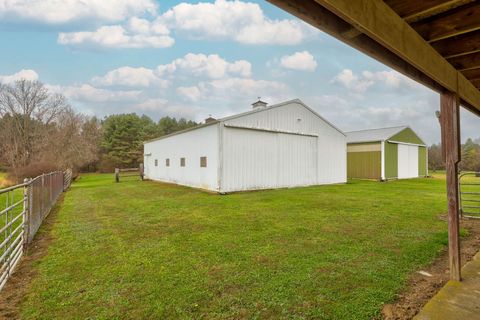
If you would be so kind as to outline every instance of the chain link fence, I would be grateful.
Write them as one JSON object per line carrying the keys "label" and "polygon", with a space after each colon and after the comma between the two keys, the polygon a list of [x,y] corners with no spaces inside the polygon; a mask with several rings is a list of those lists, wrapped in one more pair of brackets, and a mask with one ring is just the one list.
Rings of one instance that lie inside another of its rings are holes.
{"label": "chain link fence", "polygon": [[43,221],[48,214],[60,195],[64,190],[64,172],[53,172],[48,174],[44,174],[29,181],[28,192],[29,202],[27,220],[28,229],[26,238],[28,243],[32,241],[35,235]]}

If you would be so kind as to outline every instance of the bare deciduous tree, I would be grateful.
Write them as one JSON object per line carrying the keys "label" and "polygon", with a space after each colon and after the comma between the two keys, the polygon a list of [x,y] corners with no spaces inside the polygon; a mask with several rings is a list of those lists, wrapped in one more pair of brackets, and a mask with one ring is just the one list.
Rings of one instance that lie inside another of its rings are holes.
{"label": "bare deciduous tree", "polygon": [[[11,85],[0,85],[0,137],[0,161],[7,163],[15,175],[19,176],[19,170],[37,166],[38,170],[63,169],[70,168],[77,169],[89,162],[98,160],[98,151],[100,126],[89,125],[88,132],[84,132],[84,126],[91,120],[84,116],[73,111],[65,97],[60,94],[53,94],[48,91],[43,84],[37,81],[20,80]],[[29,170],[33,175],[33,170]]]}
{"label": "bare deciduous tree", "polygon": [[45,127],[55,120],[59,112],[66,107],[66,99],[60,95],[50,95],[42,83],[35,81],[20,80],[11,85],[2,85],[0,88],[0,114],[3,118],[8,117],[8,121],[5,121],[2,131],[7,131],[8,140],[2,138],[5,150],[15,153],[4,155],[8,158],[10,167],[25,166],[29,164],[35,154],[38,154]]}

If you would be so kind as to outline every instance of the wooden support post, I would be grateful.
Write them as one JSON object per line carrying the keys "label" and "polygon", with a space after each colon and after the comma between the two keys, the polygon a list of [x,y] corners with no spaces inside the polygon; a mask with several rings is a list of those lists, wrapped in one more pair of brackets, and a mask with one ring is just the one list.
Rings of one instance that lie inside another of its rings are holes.
{"label": "wooden support post", "polygon": [[119,168],[115,168],[115,180],[118,184],[119,180],[120,170]]}
{"label": "wooden support post", "polygon": [[458,164],[460,160],[460,132],[459,109],[459,98],[455,93],[449,92],[441,93],[441,112],[440,119],[441,127],[442,149],[444,159],[446,164],[448,209],[448,229],[450,280],[461,281],[461,271],[459,233],[459,202],[458,179]]}
{"label": "wooden support post", "polygon": [[144,165],[142,162],[139,166],[140,177],[143,182],[144,179]]}

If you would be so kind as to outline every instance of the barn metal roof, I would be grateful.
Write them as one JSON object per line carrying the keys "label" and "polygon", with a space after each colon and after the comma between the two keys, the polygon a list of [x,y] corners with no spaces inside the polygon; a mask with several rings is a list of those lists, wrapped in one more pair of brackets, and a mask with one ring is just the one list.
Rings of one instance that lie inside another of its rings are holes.
{"label": "barn metal roof", "polygon": [[346,132],[347,138],[347,143],[354,143],[369,142],[384,141],[389,139],[393,136],[402,131],[408,128],[408,126],[395,126],[397,127],[392,127],[373,129],[362,130],[356,131]]}

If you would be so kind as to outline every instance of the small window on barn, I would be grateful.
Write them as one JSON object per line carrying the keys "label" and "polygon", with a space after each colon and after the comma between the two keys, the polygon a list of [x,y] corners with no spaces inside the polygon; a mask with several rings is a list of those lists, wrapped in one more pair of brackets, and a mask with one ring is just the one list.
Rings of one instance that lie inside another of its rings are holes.
{"label": "small window on barn", "polygon": [[155,166],[158,166],[158,159],[155,159],[154,163],[155,161]]}
{"label": "small window on barn", "polygon": [[168,158],[166,158],[166,163],[165,161],[166,167],[168,167],[170,166],[170,159]]}
{"label": "small window on barn", "polygon": [[203,156],[204,157],[200,157],[200,167],[207,167],[207,157]]}
{"label": "small window on barn", "polygon": [[181,167],[185,167],[185,158],[180,158],[180,165]]}

